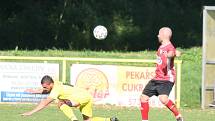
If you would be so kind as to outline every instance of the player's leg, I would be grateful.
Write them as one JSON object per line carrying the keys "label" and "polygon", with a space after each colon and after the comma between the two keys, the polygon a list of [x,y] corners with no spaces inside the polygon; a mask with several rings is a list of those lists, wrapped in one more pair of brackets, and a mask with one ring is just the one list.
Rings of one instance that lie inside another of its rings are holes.
{"label": "player's leg", "polygon": [[147,101],[149,101],[149,97],[150,97],[157,94],[155,89],[155,85],[154,80],[149,81],[148,83],[144,89],[141,96],[140,97],[140,101],[141,105],[140,109],[141,113],[142,121],[148,121],[149,106],[149,102]]}
{"label": "player's leg", "polygon": [[64,103],[66,102],[59,100],[58,102],[58,106],[61,111],[72,121],[78,121],[75,115],[74,114],[73,109],[68,105]]}
{"label": "player's leg", "polygon": [[176,118],[177,117],[178,117],[180,113],[179,113],[178,109],[177,109],[175,104],[174,104],[172,100],[169,99],[167,95],[159,95],[159,99],[168,109],[172,111]]}
{"label": "player's leg", "polygon": [[92,100],[91,100],[86,103],[80,106],[80,110],[82,114],[84,121],[118,121],[118,119],[116,118],[112,118],[98,117],[92,117]]}
{"label": "player's leg", "polygon": [[110,118],[99,117],[95,117],[89,118],[88,116],[84,116],[83,114],[83,117],[84,121],[119,121],[118,118],[114,117]]}
{"label": "player's leg", "polygon": [[173,102],[173,101],[169,99],[167,95],[159,95],[159,100],[173,113],[177,120],[178,121],[183,121],[182,116],[178,110],[176,106]]}
{"label": "player's leg", "polygon": [[173,113],[177,120],[180,118],[182,119],[182,120],[178,120],[181,121],[183,121],[181,114],[180,113],[177,108],[175,104],[174,104],[172,100],[169,99],[169,97],[170,91],[171,91],[174,84],[174,83],[167,81],[163,81],[165,82],[161,82],[159,85],[158,91],[159,95],[159,100]]}
{"label": "player's leg", "polygon": [[83,115],[83,117],[84,121],[120,121],[115,117],[111,118],[97,117],[91,117],[91,118],[87,116]]}
{"label": "player's leg", "polygon": [[148,100],[149,102],[149,97],[146,95],[142,94],[140,98],[141,105],[140,109],[142,118],[142,121],[148,121],[149,106]]}

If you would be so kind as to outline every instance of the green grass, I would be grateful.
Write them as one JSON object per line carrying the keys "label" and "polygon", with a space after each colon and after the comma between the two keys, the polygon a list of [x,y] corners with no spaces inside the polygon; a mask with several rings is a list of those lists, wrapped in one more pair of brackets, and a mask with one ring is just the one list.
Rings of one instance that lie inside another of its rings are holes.
{"label": "green grass", "polygon": [[[64,115],[56,106],[52,105],[43,110],[32,115],[33,116],[25,117],[21,116],[20,114],[27,111],[31,110],[35,105],[24,104],[14,105],[5,104],[1,104],[0,107],[0,117],[1,121],[69,121]],[[109,117],[113,116],[117,116],[120,120],[121,121],[139,121],[141,120],[141,116],[138,108],[136,107],[127,108],[125,107],[105,106],[94,106],[93,115],[96,116]],[[186,109],[181,109],[181,111],[186,121],[214,121],[215,117],[215,112],[214,110]],[[166,108],[160,109],[162,108],[151,108],[149,114],[150,121],[175,121],[173,114],[167,109]],[[76,108],[75,113],[81,121],[81,115],[80,113]]]}

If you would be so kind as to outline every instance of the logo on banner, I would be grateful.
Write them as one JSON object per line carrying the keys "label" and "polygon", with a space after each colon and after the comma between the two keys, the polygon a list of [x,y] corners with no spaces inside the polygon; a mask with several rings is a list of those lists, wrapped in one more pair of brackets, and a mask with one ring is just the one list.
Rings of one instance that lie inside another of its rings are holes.
{"label": "logo on banner", "polygon": [[83,88],[87,90],[91,93],[95,100],[96,101],[102,100],[102,99],[106,98],[109,94],[109,85],[108,80],[105,74],[101,71],[95,68],[89,68],[87,69],[83,69],[85,70],[81,71],[77,77],[76,82],[76,86]]}

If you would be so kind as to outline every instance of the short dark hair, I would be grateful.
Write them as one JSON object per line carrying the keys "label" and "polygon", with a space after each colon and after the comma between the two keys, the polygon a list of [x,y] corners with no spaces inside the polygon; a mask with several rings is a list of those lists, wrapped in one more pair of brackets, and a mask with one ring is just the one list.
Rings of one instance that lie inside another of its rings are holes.
{"label": "short dark hair", "polygon": [[47,75],[43,76],[43,78],[41,80],[41,84],[47,83],[51,84],[49,83],[54,83],[53,79],[48,75]]}

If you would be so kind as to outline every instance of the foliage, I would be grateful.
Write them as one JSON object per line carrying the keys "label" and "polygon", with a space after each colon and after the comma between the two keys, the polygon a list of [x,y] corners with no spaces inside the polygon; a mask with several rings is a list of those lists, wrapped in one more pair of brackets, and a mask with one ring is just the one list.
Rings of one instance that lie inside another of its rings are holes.
{"label": "foliage", "polygon": [[[157,41],[157,32],[161,26],[170,26],[173,30],[174,35],[173,39],[176,46],[184,48],[201,45],[202,19],[202,6],[207,5],[214,5],[213,0],[198,0],[194,2],[191,0],[178,0],[174,1],[168,0],[164,0],[161,2],[157,0],[44,0],[24,0],[20,1],[14,0],[0,1],[0,43],[1,41],[0,49],[9,50],[16,48],[23,50],[27,49],[29,50],[36,49],[43,50],[57,48],[57,49],[76,50],[110,50],[108,51],[117,50],[122,50],[137,51],[149,49],[151,50],[156,49]],[[92,32],[93,28],[99,24],[101,24],[107,27],[109,34],[106,40],[102,41],[99,41],[94,38]]]}
{"label": "foliage", "polygon": [[183,61],[182,68],[182,75],[181,94],[182,103],[181,101],[183,107],[199,107],[201,103],[201,90],[202,72],[202,49],[200,48],[195,47],[193,48],[180,50],[183,52],[182,56],[177,59],[179,59]]}

